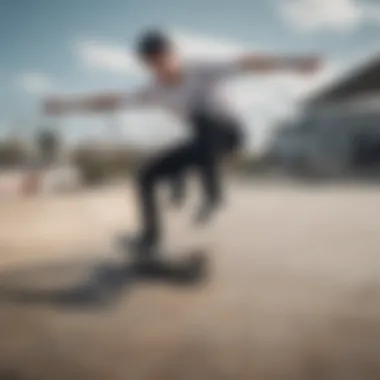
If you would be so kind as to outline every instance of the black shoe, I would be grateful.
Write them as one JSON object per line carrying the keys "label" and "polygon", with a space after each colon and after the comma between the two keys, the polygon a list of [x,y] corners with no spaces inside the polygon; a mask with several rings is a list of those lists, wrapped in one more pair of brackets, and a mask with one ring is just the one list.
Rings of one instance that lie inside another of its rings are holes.
{"label": "black shoe", "polygon": [[150,257],[157,251],[157,247],[156,240],[151,236],[145,235],[143,234],[136,237],[124,237],[121,242],[121,244],[124,250],[131,252],[135,255],[141,257]]}
{"label": "black shoe", "polygon": [[219,210],[220,206],[220,202],[218,201],[209,201],[205,203],[204,203],[195,216],[195,224],[199,225],[203,225],[209,222],[215,213]]}
{"label": "black shoe", "polygon": [[185,198],[185,184],[184,184],[182,179],[178,178],[172,181],[171,186],[171,191],[170,200],[173,205],[178,208],[179,207],[183,205]]}

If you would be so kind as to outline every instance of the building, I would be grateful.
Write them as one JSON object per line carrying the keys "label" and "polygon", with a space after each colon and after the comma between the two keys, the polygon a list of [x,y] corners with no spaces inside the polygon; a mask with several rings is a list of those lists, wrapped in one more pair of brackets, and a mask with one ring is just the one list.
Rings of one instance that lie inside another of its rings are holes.
{"label": "building", "polygon": [[295,122],[280,129],[274,138],[271,145],[271,153],[284,168],[297,172],[313,174],[337,176],[342,175],[357,175],[380,174],[380,55],[358,69],[342,80],[332,85],[305,102],[304,108],[300,116]]}

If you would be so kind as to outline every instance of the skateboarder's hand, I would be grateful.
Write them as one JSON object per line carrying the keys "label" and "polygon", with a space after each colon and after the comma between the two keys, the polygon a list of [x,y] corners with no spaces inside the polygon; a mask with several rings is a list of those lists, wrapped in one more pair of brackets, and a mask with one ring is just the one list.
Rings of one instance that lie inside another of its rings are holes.
{"label": "skateboarder's hand", "polygon": [[43,112],[49,115],[60,115],[64,113],[67,109],[67,103],[63,98],[57,97],[53,97],[46,99],[43,105]]}
{"label": "skateboarder's hand", "polygon": [[321,68],[322,64],[322,60],[317,56],[307,56],[309,57],[304,57],[297,59],[296,70],[299,72],[303,74],[312,74],[319,70]]}

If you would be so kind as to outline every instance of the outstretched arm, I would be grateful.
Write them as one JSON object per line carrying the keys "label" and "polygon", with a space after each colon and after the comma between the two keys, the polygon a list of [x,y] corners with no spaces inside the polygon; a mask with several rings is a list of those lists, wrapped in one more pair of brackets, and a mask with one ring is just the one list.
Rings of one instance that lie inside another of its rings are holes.
{"label": "outstretched arm", "polygon": [[149,97],[145,90],[127,95],[123,93],[102,93],[78,97],[49,97],[44,103],[44,111],[49,114],[53,114],[60,115],[76,113],[85,113],[102,112],[115,111],[127,107],[137,107],[148,103]]}
{"label": "outstretched arm", "polygon": [[47,99],[44,103],[44,109],[47,114],[66,114],[71,113],[94,112],[100,112],[116,110],[123,106],[124,98],[121,94],[99,94],[87,96],[70,98],[58,97],[52,97]]}
{"label": "outstretched arm", "polygon": [[269,73],[278,71],[287,70],[308,74],[316,71],[320,68],[321,60],[316,56],[284,56],[282,57],[278,56],[254,54],[248,54],[237,59],[237,67],[243,72],[262,73]]}

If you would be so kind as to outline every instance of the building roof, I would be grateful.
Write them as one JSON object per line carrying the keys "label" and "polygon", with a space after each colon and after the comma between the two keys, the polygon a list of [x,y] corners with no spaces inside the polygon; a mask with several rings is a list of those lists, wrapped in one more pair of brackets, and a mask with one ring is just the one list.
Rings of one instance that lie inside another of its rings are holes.
{"label": "building roof", "polygon": [[362,66],[349,74],[349,75],[330,86],[315,96],[309,101],[309,105],[313,106],[322,104],[339,102],[344,101],[362,96],[367,96],[371,94],[379,96],[380,94],[380,52],[378,55]]}

